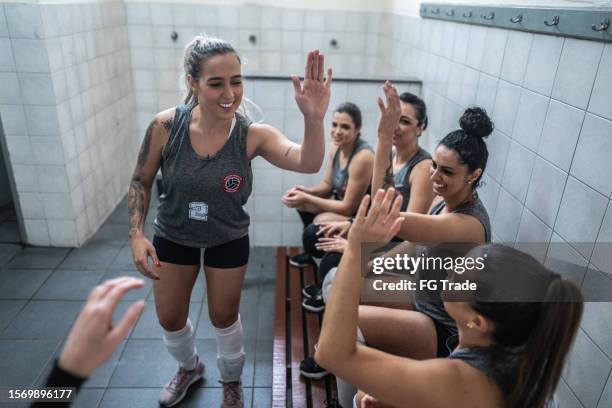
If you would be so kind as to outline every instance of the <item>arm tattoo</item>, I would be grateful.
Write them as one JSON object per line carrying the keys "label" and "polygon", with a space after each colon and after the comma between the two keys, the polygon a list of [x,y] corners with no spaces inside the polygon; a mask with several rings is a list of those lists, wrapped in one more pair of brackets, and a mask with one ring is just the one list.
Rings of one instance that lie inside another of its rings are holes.
{"label": "arm tattoo", "polygon": [[383,182],[383,189],[387,190],[386,189],[395,185],[394,180],[392,162],[393,164],[392,152],[390,155],[389,161],[389,165],[386,170]]}
{"label": "arm tattoo", "polygon": [[148,156],[150,148],[150,144],[153,130],[155,126],[155,120],[153,120],[148,127],[146,131],[138,157],[137,164],[137,169],[143,166]]}
{"label": "arm tattoo", "polygon": [[170,131],[170,130],[172,126],[172,121],[171,119],[167,119],[162,122],[162,124],[166,130],[166,131]]}
{"label": "arm tattoo", "polygon": [[290,146],[285,153],[284,156],[287,157],[289,153],[293,148],[295,146]]}
{"label": "arm tattoo", "polygon": [[138,176],[134,176],[130,185],[128,196],[129,231],[130,239],[134,233],[142,229],[144,225],[145,205],[144,206],[145,199],[145,195],[141,181]]}

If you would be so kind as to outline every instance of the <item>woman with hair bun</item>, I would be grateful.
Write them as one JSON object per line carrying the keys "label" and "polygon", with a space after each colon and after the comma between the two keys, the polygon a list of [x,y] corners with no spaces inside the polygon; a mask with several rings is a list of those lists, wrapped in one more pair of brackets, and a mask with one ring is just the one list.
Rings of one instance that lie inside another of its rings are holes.
{"label": "woman with hair bun", "polygon": [[[399,356],[368,344],[356,344],[355,335],[361,320],[358,311],[362,283],[361,268],[361,245],[363,241],[388,242],[407,220],[400,213],[401,197],[396,197],[392,188],[385,193],[379,189],[368,212],[369,197],[365,197],[349,234],[349,243],[341,262],[330,295],[315,357],[317,362],[335,374],[354,384],[366,393],[355,397],[354,407],[405,407],[544,408],[551,399],[561,376],[565,361],[579,327],[583,309],[582,295],[574,284],[549,271],[531,256],[510,247],[488,244],[473,249],[465,256],[483,260],[483,269],[469,268],[461,273],[450,271],[454,284],[475,283],[477,290],[461,292],[444,292],[444,307],[458,329],[458,333],[447,343],[450,353],[447,358],[438,358],[432,353]],[[418,337],[422,333],[415,331],[409,337]]]}
{"label": "woman with hair bun", "polygon": [[[476,192],[487,164],[488,150],[484,139],[492,133],[494,125],[483,108],[471,107],[464,112],[459,121],[460,128],[449,133],[439,142],[433,153],[430,176],[436,196],[427,214],[401,212],[403,221],[396,235],[406,242],[399,245],[395,250],[401,250],[411,256],[426,256],[431,247],[443,243],[464,243],[483,244],[491,241],[491,227],[487,211]],[[457,334],[456,324],[444,309],[442,302],[423,302],[413,298],[400,306],[411,310],[398,309],[387,307],[363,305],[359,309],[359,325],[358,340],[377,348],[394,354],[419,359],[445,357],[449,354],[446,345],[447,338]],[[384,87],[386,106],[379,100],[383,115],[390,110],[399,111],[399,96],[395,87],[388,83]],[[346,406],[355,390],[339,380],[340,403]],[[376,155],[375,168],[387,168],[388,155]],[[379,132],[379,139],[392,139],[392,132]]]}
{"label": "woman with hair bun", "polygon": [[[217,339],[217,363],[223,388],[222,407],[243,407],[243,393],[240,379],[245,360],[241,320],[239,313],[240,297],[249,254],[249,215],[243,208],[251,193],[253,176],[250,162],[258,155],[278,167],[304,173],[318,173],[324,157],[324,118],[330,98],[331,67],[324,80],[323,55],[314,50],[308,53],[303,86],[297,76],[292,77],[297,105],[305,118],[303,144],[294,143],[278,130],[268,125],[253,123],[237,111],[243,98],[243,81],[240,58],[230,44],[220,39],[197,36],[185,47],[184,66],[189,93],[184,104],[157,114],[147,129],[129,189],[128,200],[131,248],[135,265],[142,274],[152,279],[158,318],[163,330],[163,340],[169,352],[179,363],[179,370],[173,379],[162,388],[159,399],[162,405],[173,406],[183,399],[190,385],[202,378],[205,367],[196,353],[194,329],[188,317],[190,296],[199,271],[201,260],[200,250],[204,248],[204,260],[209,314]],[[144,235],[144,226],[150,200],[152,182],[160,166],[163,175],[164,193],[160,198],[153,242]],[[153,268],[148,263],[149,256],[154,261]]]}

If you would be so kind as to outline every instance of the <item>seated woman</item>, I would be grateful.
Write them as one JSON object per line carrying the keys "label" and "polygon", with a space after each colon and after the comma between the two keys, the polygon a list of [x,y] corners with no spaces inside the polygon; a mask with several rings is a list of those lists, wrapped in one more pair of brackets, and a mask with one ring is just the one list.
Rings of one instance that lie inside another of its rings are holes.
{"label": "seated woman", "polygon": [[[281,199],[286,206],[297,209],[305,228],[313,223],[336,220],[345,220],[355,213],[359,205],[360,200],[369,189],[374,159],[373,150],[368,143],[361,139],[360,134],[362,118],[360,109],[354,103],[344,102],[333,112],[331,133],[333,145],[330,151],[330,157],[324,178],[317,186],[309,187],[298,185],[289,190]],[[313,264],[312,258],[307,254],[300,254],[291,258],[290,263],[295,266],[304,266]]]}
{"label": "seated woman", "polygon": [[[426,213],[434,197],[429,171],[431,166],[431,155],[419,146],[419,139],[422,133],[427,127],[428,122],[426,105],[419,97],[406,91],[400,95],[398,101],[387,109],[382,104],[378,132],[385,135],[379,139],[375,155],[375,166],[373,171],[372,186],[375,192],[378,188],[393,186],[404,197],[402,211]],[[314,226],[305,229],[303,240],[305,249],[308,254],[322,259],[319,270],[322,280],[331,268],[337,266],[346,243],[346,234],[350,226],[350,220],[344,221],[332,221],[320,223],[320,228]],[[303,305],[308,311],[321,312],[324,308],[320,284],[315,284],[303,290],[305,298]]]}
{"label": "seated woman", "polygon": [[[371,209],[367,212],[369,197],[364,198],[348,237],[349,241],[332,287],[315,358],[318,363],[354,384],[368,394],[367,401],[380,401],[379,406],[404,407],[521,407],[543,408],[551,398],[559,381],[566,358],[579,326],[583,310],[582,296],[576,286],[552,273],[530,256],[510,247],[489,244],[477,247],[466,256],[483,260],[484,268],[480,270],[469,269],[463,274],[452,273],[455,283],[470,281],[483,290],[461,293],[461,301],[445,302],[444,306],[458,328],[458,337],[448,358],[440,359],[433,355],[407,358],[354,342],[358,330],[360,293],[362,282],[360,257],[362,241],[387,242],[405,226],[407,219],[400,214],[401,197],[397,197],[392,205],[394,190],[376,192]],[[444,292],[444,296],[457,301],[458,293]]]}
{"label": "seated woman", "polygon": [[[431,173],[434,193],[438,196],[433,202],[428,214],[402,212],[403,224],[396,235],[411,244],[402,244],[403,250],[409,255],[427,255],[428,247],[443,243],[459,242],[479,244],[491,242],[491,229],[488,214],[476,191],[487,164],[488,152],[484,139],[493,131],[493,124],[483,109],[473,106],[465,111],[459,122],[461,128],[451,132],[440,141],[433,154]],[[363,305],[359,308],[359,337],[364,338],[368,345],[396,355],[418,359],[447,357],[446,340],[457,332],[454,320],[447,314],[441,302],[420,302],[397,293],[406,300],[400,307],[412,309],[406,310],[387,307]],[[347,405],[356,390],[339,378],[339,395],[341,405]],[[397,103],[397,92],[391,84],[385,84],[387,110]],[[391,134],[379,133],[379,138],[391,139]]]}

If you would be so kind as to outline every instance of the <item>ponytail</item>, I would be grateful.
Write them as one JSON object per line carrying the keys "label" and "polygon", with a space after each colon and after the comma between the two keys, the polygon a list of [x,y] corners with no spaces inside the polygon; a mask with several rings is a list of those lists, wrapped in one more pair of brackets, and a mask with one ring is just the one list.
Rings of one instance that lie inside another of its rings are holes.
{"label": "ponytail", "polygon": [[564,366],[564,362],[572,344],[579,326],[583,311],[582,296],[574,284],[563,280],[555,273],[549,284],[545,302],[539,304],[539,311],[519,362],[516,380],[513,387],[509,391],[506,401],[509,408],[516,408],[529,407],[541,408],[551,399],[559,381]]}

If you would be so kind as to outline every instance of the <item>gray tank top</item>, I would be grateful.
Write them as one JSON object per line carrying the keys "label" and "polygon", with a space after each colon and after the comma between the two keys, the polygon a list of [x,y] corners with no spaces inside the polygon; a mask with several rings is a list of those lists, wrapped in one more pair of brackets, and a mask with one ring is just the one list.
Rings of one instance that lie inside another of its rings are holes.
{"label": "gray tank top", "polygon": [[366,149],[373,152],[372,148],[368,143],[361,139],[358,139],[356,144],[348,159],[345,167],[341,170],[339,161],[340,149],[337,149],[333,158],[332,167],[332,193],[334,198],[341,201],[344,199],[349,177],[348,170],[353,157],[361,150]]}
{"label": "gray tank top", "polygon": [[[457,333],[456,324],[454,320],[450,317],[444,308],[443,302],[419,301],[417,295],[413,299],[416,310],[420,311],[447,328],[452,333]],[[468,203],[462,205],[453,210],[452,213],[456,213],[465,214],[473,216],[483,225],[485,232],[485,242],[490,242],[491,238],[491,227],[487,211],[480,199],[476,199]],[[441,200],[430,212],[431,215],[438,215],[445,206],[445,202]],[[423,254],[425,257],[430,249],[428,247],[416,245],[416,256]],[[441,289],[434,292],[429,291],[426,298],[430,299],[433,297],[440,298]],[[417,272],[417,279],[421,279],[422,270]],[[430,277],[433,278],[446,278],[444,277]]]}
{"label": "gray tank top", "polygon": [[177,106],[171,130],[162,157],[161,168],[165,192],[160,196],[157,217],[154,224],[156,234],[173,242],[186,246],[203,248],[216,246],[242,237],[248,234],[250,219],[244,207],[252,191],[252,169],[247,154],[247,134],[251,121],[237,112],[229,136],[224,146],[211,157],[201,157],[195,152],[189,138],[189,126],[193,104]]}
{"label": "gray tank top", "polygon": [[[417,164],[424,160],[431,159],[431,155],[421,147],[414,156],[407,161],[404,165],[398,172],[394,174],[394,180],[395,188],[403,197],[403,201],[401,211],[405,211],[408,206],[410,197],[410,187],[409,178],[412,170]],[[397,152],[393,151],[392,157],[394,158]]]}
{"label": "gray tank top", "polygon": [[[491,379],[500,389],[503,395],[508,395],[517,373],[519,357],[523,349],[520,347],[504,347],[496,345],[485,347],[476,347],[460,348],[452,351],[448,358],[453,359],[460,360],[481,371]],[[447,340],[447,347],[453,349],[452,342],[456,345],[457,339],[455,335]]]}

